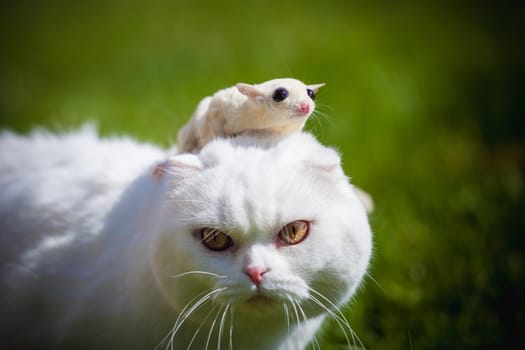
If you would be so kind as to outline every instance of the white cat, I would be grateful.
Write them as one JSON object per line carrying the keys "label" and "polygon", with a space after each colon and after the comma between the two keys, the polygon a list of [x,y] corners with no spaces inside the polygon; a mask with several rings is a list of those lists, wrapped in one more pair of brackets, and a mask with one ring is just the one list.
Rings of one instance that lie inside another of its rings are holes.
{"label": "white cat", "polygon": [[340,158],[334,150],[322,146],[309,134],[297,133],[283,139],[260,139],[249,137],[216,140],[208,144],[199,155],[181,154],[167,158],[163,150],[122,138],[100,140],[91,127],[61,136],[36,131],[27,137],[4,132],[0,137],[0,216],[1,238],[0,329],[3,348],[122,349],[217,349],[303,349],[313,338],[326,316],[333,316],[347,336],[351,336],[348,324],[335,308],[349,300],[366,271],[371,251],[371,233],[365,211],[340,167]]}
{"label": "white cat", "polygon": [[178,144],[180,152],[197,152],[213,138],[218,137],[232,136],[243,133],[259,133],[285,135],[302,129],[306,121],[315,108],[314,98],[317,92],[325,84],[306,85],[298,80],[290,78],[284,78],[271,80],[263,83],[254,85],[239,83],[236,86],[220,90],[213,95],[205,98],[201,101],[189,122],[180,129],[178,136]]}

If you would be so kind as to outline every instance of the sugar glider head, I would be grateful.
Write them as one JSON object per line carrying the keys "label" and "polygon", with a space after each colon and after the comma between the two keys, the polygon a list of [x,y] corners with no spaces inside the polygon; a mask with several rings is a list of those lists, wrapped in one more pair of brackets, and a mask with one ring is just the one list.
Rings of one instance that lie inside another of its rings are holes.
{"label": "sugar glider head", "polygon": [[300,125],[299,130],[303,126],[307,119],[315,109],[315,97],[320,88],[326,84],[323,83],[319,84],[307,85],[298,80],[290,78],[273,79],[260,84],[250,85],[252,84],[238,83],[236,86],[239,92],[255,102],[260,104],[264,104],[266,108],[265,117],[282,126],[289,125]]}

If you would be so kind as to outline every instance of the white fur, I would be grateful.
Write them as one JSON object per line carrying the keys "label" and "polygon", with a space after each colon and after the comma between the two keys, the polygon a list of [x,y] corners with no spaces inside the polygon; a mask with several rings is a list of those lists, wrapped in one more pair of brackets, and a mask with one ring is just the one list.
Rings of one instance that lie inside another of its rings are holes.
{"label": "white fur", "polygon": [[[325,84],[307,85],[298,80],[290,78],[283,78],[268,81],[255,85],[240,83],[233,87],[220,90],[213,95],[201,100],[190,121],[179,131],[178,142],[180,150],[184,152],[197,152],[213,138],[218,137],[232,136],[243,133],[255,133],[278,134],[282,135],[301,130],[308,118],[315,108],[315,102],[307,95],[307,88],[316,92]],[[286,88],[289,93],[288,97],[282,101],[277,102],[272,99],[273,93],[278,88]],[[305,104],[309,107],[307,113],[301,112],[301,104]]]}
{"label": "white fur", "polygon": [[[311,341],[327,313],[312,300],[318,298],[329,310],[348,301],[366,271],[371,249],[371,234],[366,214],[341,168],[339,155],[331,149],[321,146],[311,135],[299,133],[283,139],[265,140],[248,137],[216,140],[207,145],[199,155],[179,154],[161,162],[166,156],[162,150],[125,139],[99,140],[92,129],[86,128],[78,132],[57,136],[37,131],[27,138],[4,132],[0,137],[0,213],[2,263],[1,268],[0,301],[2,305],[0,324],[2,343],[7,348],[144,349],[165,348],[186,349],[194,336],[193,349],[218,348],[250,349],[302,349]],[[295,220],[312,221],[309,237],[297,245],[278,247],[275,243],[276,234],[284,225]],[[194,233],[201,227],[213,227],[230,234],[235,243],[234,248],[219,252],[208,250]],[[269,268],[258,289],[243,271],[248,264]],[[175,322],[186,305],[190,310],[201,296],[216,290],[182,322]],[[175,335],[169,332],[181,324]]]}

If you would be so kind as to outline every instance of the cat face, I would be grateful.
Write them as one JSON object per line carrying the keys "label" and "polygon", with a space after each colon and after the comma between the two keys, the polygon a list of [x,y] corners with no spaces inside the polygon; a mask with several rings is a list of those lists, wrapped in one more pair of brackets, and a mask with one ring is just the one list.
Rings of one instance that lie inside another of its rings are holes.
{"label": "cat face", "polygon": [[[309,134],[296,134],[274,143],[251,145],[252,140],[239,138],[213,141],[198,155],[177,155],[163,166],[162,180],[167,188],[166,198],[161,215],[162,219],[153,249],[152,264],[159,285],[165,297],[176,310],[180,311],[192,301],[202,299],[204,304],[234,307],[239,312],[259,317],[299,306],[309,318],[325,311],[323,307],[331,308],[345,301],[351,296],[366,270],[371,250],[371,235],[365,211],[340,167],[340,158],[336,152],[321,145]],[[196,309],[190,317],[200,317]]]}
{"label": "cat face", "polygon": [[315,96],[318,91],[325,84],[307,85],[298,80],[289,78],[271,80],[257,85],[252,85],[239,83],[236,88],[243,94],[263,104],[268,112],[266,117],[274,119],[276,123],[281,121],[283,125],[292,123],[297,124],[303,124],[315,109]]}

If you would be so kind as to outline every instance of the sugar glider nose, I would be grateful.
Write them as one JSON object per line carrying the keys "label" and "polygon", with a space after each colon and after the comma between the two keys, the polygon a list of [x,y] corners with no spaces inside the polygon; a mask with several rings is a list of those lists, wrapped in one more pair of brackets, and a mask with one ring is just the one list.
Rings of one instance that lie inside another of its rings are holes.
{"label": "sugar glider nose", "polygon": [[262,277],[265,273],[269,271],[269,269],[264,267],[256,266],[254,267],[249,267],[245,268],[244,272],[256,286],[260,285],[263,279],[263,277]]}
{"label": "sugar glider nose", "polygon": [[299,108],[301,113],[305,115],[309,113],[310,111],[310,104],[307,102],[301,102]]}

